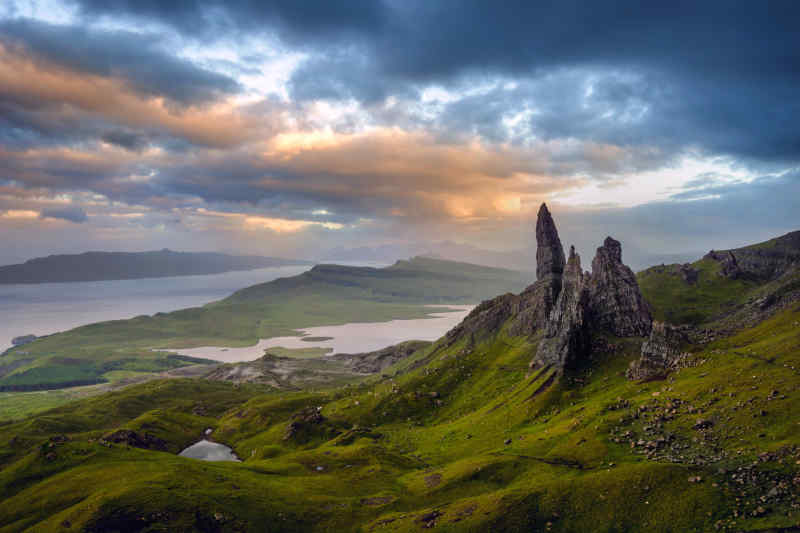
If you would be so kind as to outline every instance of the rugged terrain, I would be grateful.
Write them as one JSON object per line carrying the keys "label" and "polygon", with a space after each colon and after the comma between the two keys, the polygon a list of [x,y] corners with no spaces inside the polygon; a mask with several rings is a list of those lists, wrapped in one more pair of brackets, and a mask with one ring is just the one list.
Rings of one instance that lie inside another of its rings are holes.
{"label": "rugged terrain", "polygon": [[[558,531],[742,531],[800,531],[800,313],[797,232],[748,248],[712,253],[692,264],[654,267],[635,276],[624,264],[621,245],[611,237],[598,248],[589,274],[573,251],[565,255],[551,216],[543,206],[537,226],[537,281],[519,294],[506,294],[484,302],[442,339],[397,360],[361,382],[320,391],[270,391],[264,384],[203,380],[156,381],[78,402],[0,427],[0,531]],[[243,463],[209,463],[181,458],[175,454],[209,430],[213,438],[232,447]]]}

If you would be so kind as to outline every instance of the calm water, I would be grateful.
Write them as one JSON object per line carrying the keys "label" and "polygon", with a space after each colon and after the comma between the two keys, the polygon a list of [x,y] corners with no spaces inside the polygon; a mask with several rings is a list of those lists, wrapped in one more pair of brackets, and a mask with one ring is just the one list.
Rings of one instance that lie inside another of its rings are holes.
{"label": "calm water", "polygon": [[175,350],[182,354],[228,362],[252,361],[262,356],[266,348],[279,346],[287,348],[303,348],[318,347],[330,349],[330,353],[359,353],[377,350],[407,340],[436,340],[461,321],[474,306],[436,306],[449,307],[453,311],[438,313],[432,313],[429,318],[396,320],[374,323],[349,323],[345,325],[313,327],[298,331],[306,337],[322,337],[331,339],[313,342],[305,341],[300,337],[276,337],[262,340],[254,346],[238,348],[205,347]]}
{"label": "calm water", "polygon": [[224,445],[203,439],[181,451],[179,455],[184,457],[209,461],[241,461],[230,448]]}
{"label": "calm water", "polygon": [[138,315],[169,311],[200,305],[226,297],[238,289],[282,277],[293,276],[309,269],[309,266],[289,266],[209,275],[109,281],[18,285],[0,285],[0,353],[11,346],[11,338],[25,334],[44,335],[66,330],[82,325],[106,320],[130,318]]}

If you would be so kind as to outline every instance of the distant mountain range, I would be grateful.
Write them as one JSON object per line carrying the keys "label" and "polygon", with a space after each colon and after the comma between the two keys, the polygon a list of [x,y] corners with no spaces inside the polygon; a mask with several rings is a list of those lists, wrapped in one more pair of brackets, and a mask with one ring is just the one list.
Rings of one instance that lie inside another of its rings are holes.
{"label": "distant mountain range", "polygon": [[[488,250],[467,244],[450,241],[442,241],[433,243],[390,244],[349,248],[340,247],[331,250],[320,259],[324,261],[362,261],[392,263],[398,258],[420,256],[528,272],[533,271],[537,262],[535,248],[504,251]],[[630,244],[625,244],[625,262],[635,271],[659,264],[683,263],[692,260],[703,252],[697,251],[675,254],[655,254],[640,249]],[[594,252],[593,248],[586,252]]]}
{"label": "distant mountain range", "polygon": [[134,279],[223,273],[223,272],[293,265],[314,264],[308,261],[258,256],[237,256],[219,253],[203,252],[178,252],[167,249],[158,251],[138,252],[88,252],[80,254],[56,255],[32,259],[20,264],[0,266],[0,284],[12,284],[91,281]]}

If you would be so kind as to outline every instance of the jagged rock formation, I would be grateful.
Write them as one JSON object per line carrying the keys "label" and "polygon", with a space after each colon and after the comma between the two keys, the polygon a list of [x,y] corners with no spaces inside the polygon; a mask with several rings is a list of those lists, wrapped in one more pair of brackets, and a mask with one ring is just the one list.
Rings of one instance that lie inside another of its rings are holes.
{"label": "jagged rock formation", "polygon": [[446,335],[448,346],[467,336],[471,339],[492,335],[507,324],[509,334],[516,336],[542,336],[531,366],[553,366],[561,371],[588,356],[591,351],[592,332],[600,330],[622,337],[649,335],[651,327],[651,315],[639,289],[634,273],[622,261],[621,244],[609,236],[598,250],[592,263],[593,273],[589,274],[582,271],[579,254],[571,246],[569,260],[565,262],[563,249],[554,221],[546,205],[542,203],[536,224],[537,250],[537,281],[519,295],[506,294],[480,304],[457,326]]}
{"label": "jagged rock formation", "polygon": [[629,379],[638,380],[647,380],[662,377],[671,370],[678,368],[685,355],[681,350],[682,346],[688,342],[688,338],[682,328],[675,327],[662,322],[653,322],[652,329],[649,337],[642,345],[640,359],[632,362],[626,374]]}
{"label": "jagged rock formation", "polygon": [[514,318],[508,331],[513,336],[527,336],[545,328],[551,312],[557,301],[562,285],[562,277],[566,263],[562,245],[553,218],[544,202],[538,212],[536,228],[537,250],[537,282],[529,286],[519,295],[506,294],[482,303],[465,319],[464,328],[456,328],[448,334],[448,338],[457,338],[464,329],[471,332],[485,330],[494,331],[509,319]]}
{"label": "jagged rock formation", "polygon": [[[582,272],[579,256],[571,246],[569,260],[560,282],[560,289],[554,306],[541,305],[543,309],[549,309],[545,326],[545,334],[539,345],[531,366],[551,365],[562,371],[587,357],[591,351],[591,337],[593,331],[601,330],[620,337],[645,336],[650,332],[652,320],[650,312],[641,294],[634,273],[622,262],[621,243],[608,236],[592,261],[592,274]],[[560,242],[556,236],[554,240],[551,235],[549,242]],[[551,257],[548,252],[544,257]]]}
{"label": "jagged rock formation", "polygon": [[585,314],[588,308],[589,295],[582,270],[579,256],[571,246],[569,259],[563,277],[561,290],[547,322],[544,340],[540,342],[537,352],[537,363],[545,365],[553,365],[559,368],[563,368],[573,363],[575,359],[588,352],[590,344],[589,331],[585,321]]}
{"label": "jagged rock formation", "polygon": [[593,325],[620,337],[645,336],[650,332],[652,320],[651,315],[639,289],[635,275],[630,268],[622,263],[620,242],[608,236],[603,245],[597,249],[597,253],[592,263],[592,274],[589,280],[590,304]]}

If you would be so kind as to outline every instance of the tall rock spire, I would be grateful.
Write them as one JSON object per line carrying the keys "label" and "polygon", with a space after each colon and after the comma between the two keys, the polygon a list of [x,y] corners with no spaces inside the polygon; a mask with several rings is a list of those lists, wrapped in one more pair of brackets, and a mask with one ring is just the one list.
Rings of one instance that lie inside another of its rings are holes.
{"label": "tall rock spire", "polygon": [[537,279],[542,280],[554,276],[560,277],[563,273],[566,261],[562,245],[553,219],[545,203],[542,204],[538,213],[536,229],[537,249]]}
{"label": "tall rock spire", "polygon": [[531,363],[532,367],[543,365],[554,366],[561,370],[576,363],[590,352],[590,333],[585,318],[588,302],[588,293],[585,286],[585,281],[581,266],[580,257],[571,246],[569,260],[563,275],[561,290],[548,318],[544,336],[537,349],[537,356]]}

